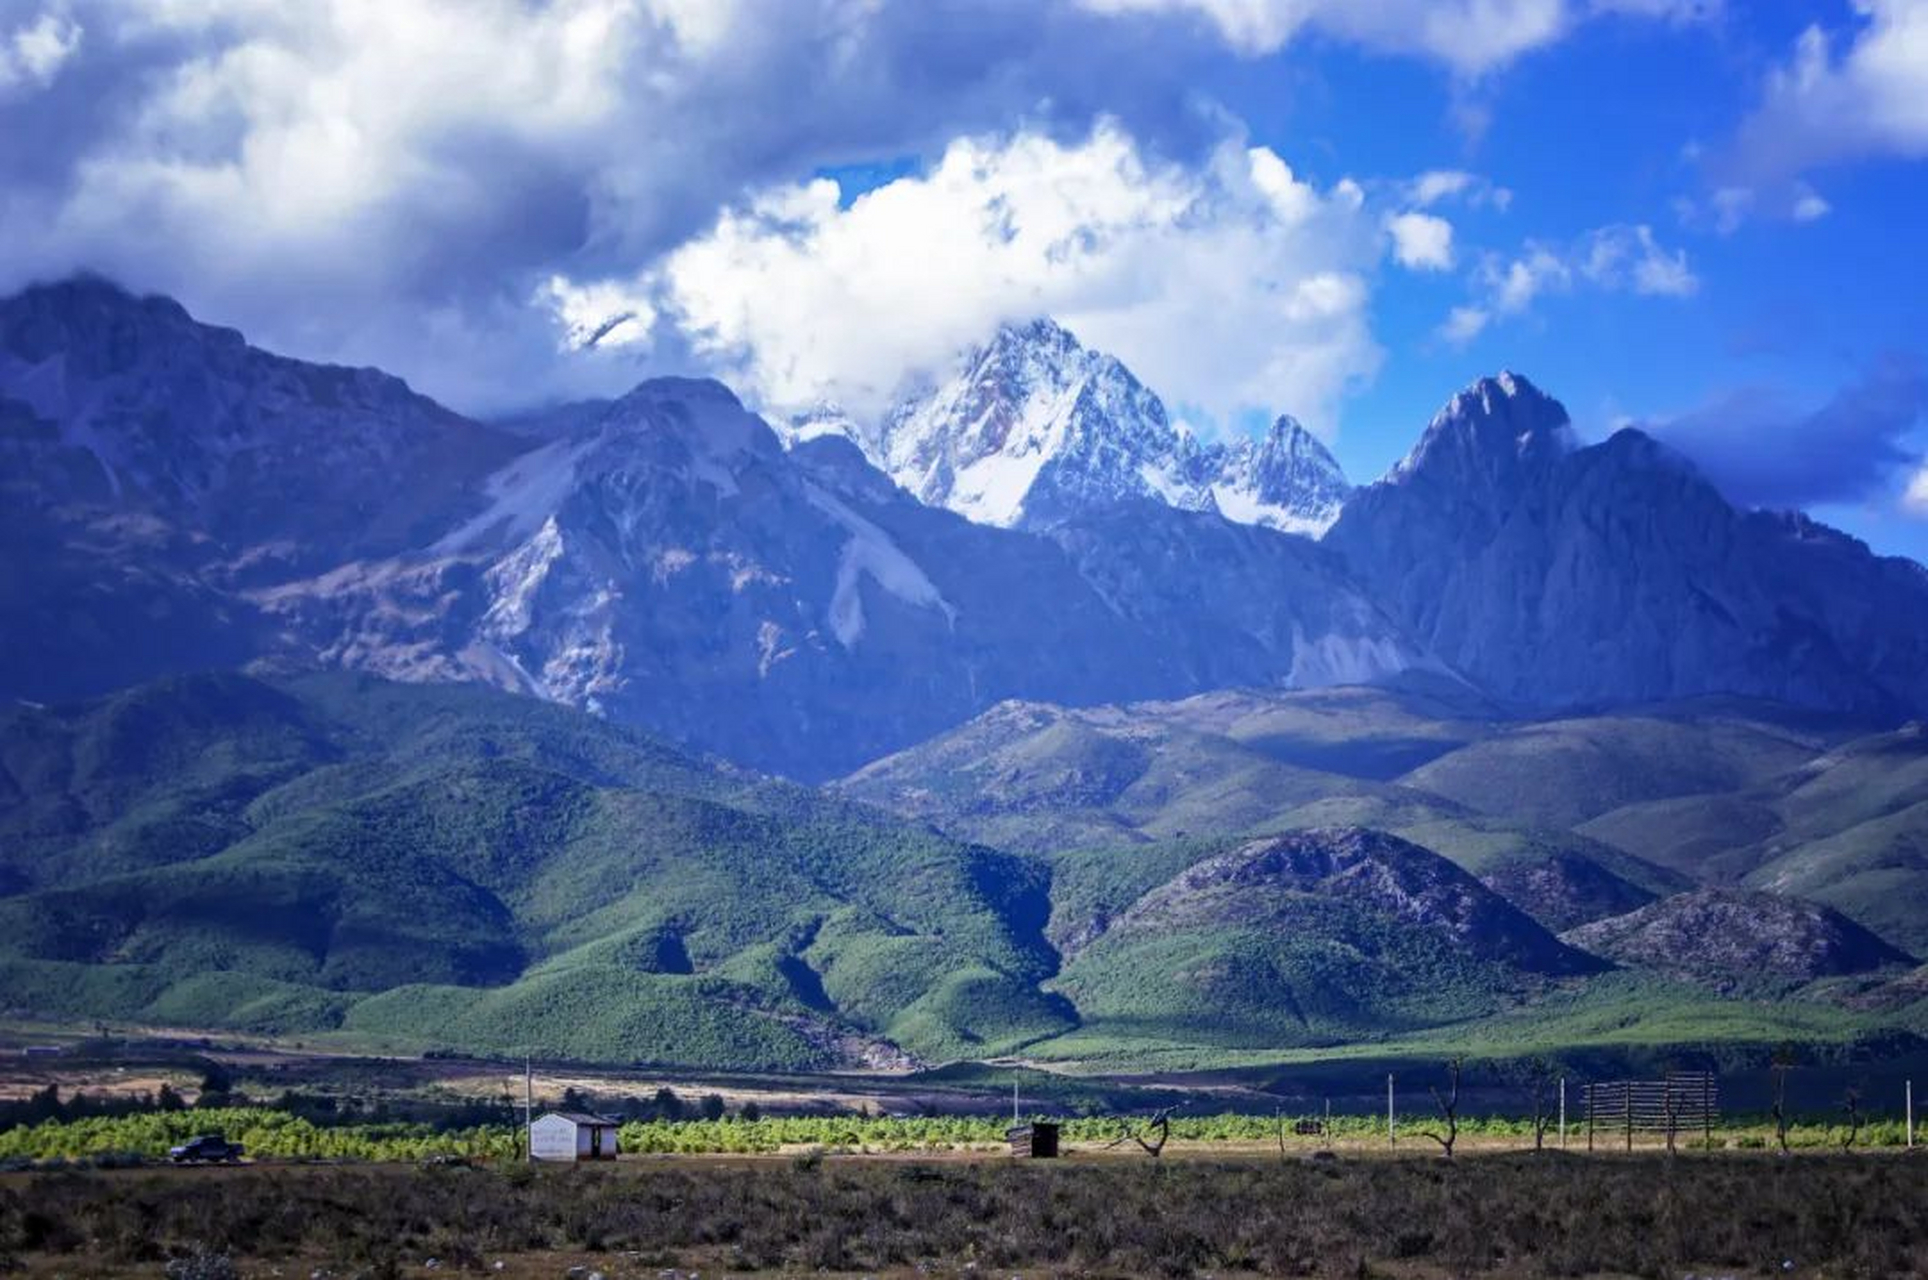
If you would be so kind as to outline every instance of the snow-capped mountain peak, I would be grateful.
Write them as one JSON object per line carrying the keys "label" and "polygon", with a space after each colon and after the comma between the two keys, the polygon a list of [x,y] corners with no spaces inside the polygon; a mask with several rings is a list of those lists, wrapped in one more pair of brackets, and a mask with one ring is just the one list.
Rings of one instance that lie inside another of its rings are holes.
{"label": "snow-capped mountain peak", "polygon": [[1149,497],[1188,509],[1211,509],[1212,499],[1197,470],[1198,447],[1172,427],[1162,402],[1113,357],[1086,348],[1067,330],[1049,318],[1002,326],[990,341],[965,353],[947,378],[887,412],[873,440],[858,439],[884,471],[926,503],[948,507],[979,523],[1003,526],[1049,524],[1092,505]]}
{"label": "snow-capped mountain peak", "polygon": [[1335,520],[1351,488],[1335,458],[1318,438],[1290,415],[1280,415],[1261,439],[1246,439],[1226,450],[1211,489],[1221,512],[1232,519],[1314,537],[1322,536]]}
{"label": "snow-capped mountain peak", "polygon": [[1330,525],[1350,488],[1329,452],[1295,420],[1283,416],[1263,439],[1229,445],[1201,443],[1188,427],[1171,419],[1162,401],[1113,356],[1088,348],[1054,319],[1001,325],[989,341],[962,354],[947,376],[900,401],[870,430],[834,406],[819,406],[791,418],[783,431],[792,447],[824,435],[842,435],[856,442],[874,464],[923,502],[951,509],[980,524],[1039,528],[1123,502],[1149,500],[1183,510],[1219,512],[1232,520],[1317,536]]}

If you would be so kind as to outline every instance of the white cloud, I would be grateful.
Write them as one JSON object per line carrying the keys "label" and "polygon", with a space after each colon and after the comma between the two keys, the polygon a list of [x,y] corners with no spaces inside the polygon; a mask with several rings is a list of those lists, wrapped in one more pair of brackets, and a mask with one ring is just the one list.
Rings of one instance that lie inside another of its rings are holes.
{"label": "white cloud", "polygon": [[1579,22],[1600,15],[1614,14],[1679,23],[1716,17],[1721,7],[1717,0],[1080,0],[1089,8],[1118,13],[1175,11],[1194,14],[1208,21],[1228,44],[1246,56],[1273,53],[1309,31],[1355,43],[1373,51],[1425,57],[1445,64],[1463,77],[1475,77],[1507,65],[1523,55],[1560,40]]}
{"label": "white cloud", "polygon": [[1796,192],[1791,214],[1796,222],[1813,222],[1825,217],[1831,212],[1832,206],[1826,199],[1812,189],[1803,184]]}
{"label": "white cloud", "polygon": [[1068,137],[1111,115],[1168,154],[1196,159],[1221,129],[1181,88],[1216,42],[1178,40],[1063,3],[975,0],[967,24],[951,8],[909,0],[208,0],[0,0],[0,130],[0,291],[84,267],[179,298],[198,314],[240,327],[258,342],[315,358],[384,364],[467,409],[586,387],[556,385],[549,314],[528,304],[552,274],[591,279],[639,270],[750,190],[857,157],[934,154],[954,136],[1026,122]]}
{"label": "white cloud", "polygon": [[1406,212],[1389,217],[1386,224],[1393,241],[1394,259],[1402,265],[1416,270],[1441,271],[1450,269],[1454,261],[1452,224],[1441,217],[1419,212]]}
{"label": "white cloud", "polygon": [[1580,269],[1587,280],[1606,290],[1628,290],[1641,296],[1688,297],[1698,291],[1699,281],[1690,268],[1684,251],[1668,251],[1658,244],[1649,225],[1614,225],[1591,232],[1584,240]]}
{"label": "white cloud", "polygon": [[1461,74],[1476,75],[1506,64],[1522,54],[1557,40],[1568,28],[1570,7],[1562,0],[1083,0],[1089,7],[1112,12],[1169,10],[1192,11],[1209,20],[1232,47],[1250,56],[1274,52],[1308,30],[1355,43],[1376,51],[1423,56],[1445,63]]}
{"label": "white cloud", "polygon": [[1697,23],[1717,19],[1725,10],[1724,0],[1591,0],[1590,9],[1596,14],[1617,14],[1665,21],[1676,24]]}
{"label": "white cloud", "polygon": [[1484,331],[1491,319],[1490,313],[1482,307],[1467,305],[1453,307],[1440,330],[1442,338],[1455,345],[1462,345],[1470,341]]}
{"label": "white cloud", "polygon": [[1760,106],[1741,129],[1734,161],[1740,171],[1762,181],[1786,177],[1817,165],[1867,155],[1892,155],[1914,158],[1928,155],[1928,4],[1918,0],[1852,0],[1858,23],[1852,33],[1832,33],[1816,24],[1799,36],[1789,61],[1769,76]]}
{"label": "white cloud", "polygon": [[1683,251],[1670,251],[1660,245],[1649,226],[1642,224],[1613,224],[1589,232],[1565,246],[1529,241],[1516,256],[1487,255],[1473,274],[1479,299],[1453,310],[1438,332],[1443,339],[1461,345],[1479,334],[1495,319],[1523,314],[1541,297],[1589,288],[1602,292],[1678,298],[1693,295],[1700,285]]}
{"label": "white cloud", "polygon": [[1928,519],[1928,462],[1924,462],[1921,468],[1913,477],[1908,485],[1903,498],[1903,506],[1909,513]]}
{"label": "white cloud", "polygon": [[1493,183],[1485,177],[1464,170],[1432,170],[1421,174],[1405,184],[1405,199],[1414,206],[1423,210],[1448,201],[1462,202],[1474,208],[1491,207],[1503,212],[1509,207],[1512,197],[1511,190]]}
{"label": "white cloud", "polygon": [[1375,369],[1380,355],[1367,327],[1368,272],[1381,251],[1375,223],[1356,183],[1315,189],[1271,151],[1228,140],[1199,168],[1154,161],[1114,124],[1102,124],[1081,142],[1065,143],[1034,133],[956,141],[926,175],[903,177],[840,207],[837,187],[826,181],[774,187],[724,215],[711,230],[669,255],[659,273],[630,287],[655,289],[695,350],[725,365],[749,394],[778,409],[832,399],[861,414],[877,412],[907,376],[930,370],[1007,320],[1052,314],[1093,346],[1113,352],[1171,401],[1219,418],[1287,407],[1326,424],[1344,387]]}
{"label": "white cloud", "polygon": [[534,302],[551,310],[562,330],[561,349],[567,353],[593,349],[648,348],[656,318],[656,309],[645,290],[616,281],[596,281],[581,286],[560,275],[551,276],[536,292]]}
{"label": "white cloud", "polygon": [[11,94],[45,87],[58,75],[62,67],[80,47],[84,29],[58,8],[52,8],[11,29],[0,28],[0,100]]}

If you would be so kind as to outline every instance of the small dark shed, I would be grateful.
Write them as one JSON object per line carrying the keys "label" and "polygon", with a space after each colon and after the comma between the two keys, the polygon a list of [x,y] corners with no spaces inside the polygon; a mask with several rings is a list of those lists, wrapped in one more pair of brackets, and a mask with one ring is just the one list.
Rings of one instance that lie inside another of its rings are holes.
{"label": "small dark shed", "polygon": [[1013,1156],[1020,1158],[1058,1158],[1060,1125],[1054,1122],[1040,1120],[1010,1128],[1007,1134]]}

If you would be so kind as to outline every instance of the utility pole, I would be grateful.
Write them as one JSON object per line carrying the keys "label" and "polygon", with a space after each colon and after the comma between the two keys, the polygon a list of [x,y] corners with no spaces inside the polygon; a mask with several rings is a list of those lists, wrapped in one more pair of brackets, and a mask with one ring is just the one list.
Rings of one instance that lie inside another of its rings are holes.
{"label": "utility pole", "polygon": [[1387,1122],[1389,1146],[1396,1146],[1396,1136],[1394,1102],[1394,1073],[1387,1073]]}
{"label": "utility pole", "polygon": [[1564,1151],[1567,1146],[1567,1112],[1566,1079],[1563,1075],[1559,1078],[1558,1089],[1559,1123],[1559,1147]]}
{"label": "utility pole", "polygon": [[525,1055],[524,1145],[525,1149],[525,1162],[533,1164],[533,1134],[532,1123],[533,1101],[533,1082],[532,1059]]}
{"label": "utility pole", "polygon": [[1019,1082],[1014,1075],[1012,1090],[1012,1126],[1016,1129],[1020,1124]]}
{"label": "utility pole", "polygon": [[1912,1150],[1915,1144],[1915,1120],[1912,1087],[1912,1079],[1906,1082],[1905,1090],[1906,1102],[1906,1144],[1908,1149]]}

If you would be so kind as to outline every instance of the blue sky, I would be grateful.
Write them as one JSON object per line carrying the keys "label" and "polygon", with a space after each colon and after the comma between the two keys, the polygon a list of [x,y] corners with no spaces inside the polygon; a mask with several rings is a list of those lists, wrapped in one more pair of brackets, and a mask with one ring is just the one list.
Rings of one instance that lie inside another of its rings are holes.
{"label": "blue sky", "polygon": [[1381,474],[1455,388],[1505,366],[1563,398],[1585,436],[1643,424],[1694,457],[1738,502],[1806,506],[1883,549],[1928,558],[1928,304],[1919,210],[1928,206],[1928,0],[1856,0],[1806,5],[1674,0],[731,0],[323,0],[279,10],[234,0],[14,0],[0,11],[0,288],[81,268],[106,272],[296,355],[382,365],[471,412],[617,389],[654,372],[714,372],[771,413],[829,397],[865,413],[1001,321],[1046,311],[1130,364],[1200,431],[1225,434],[1292,411],[1327,436],[1355,480]]}

